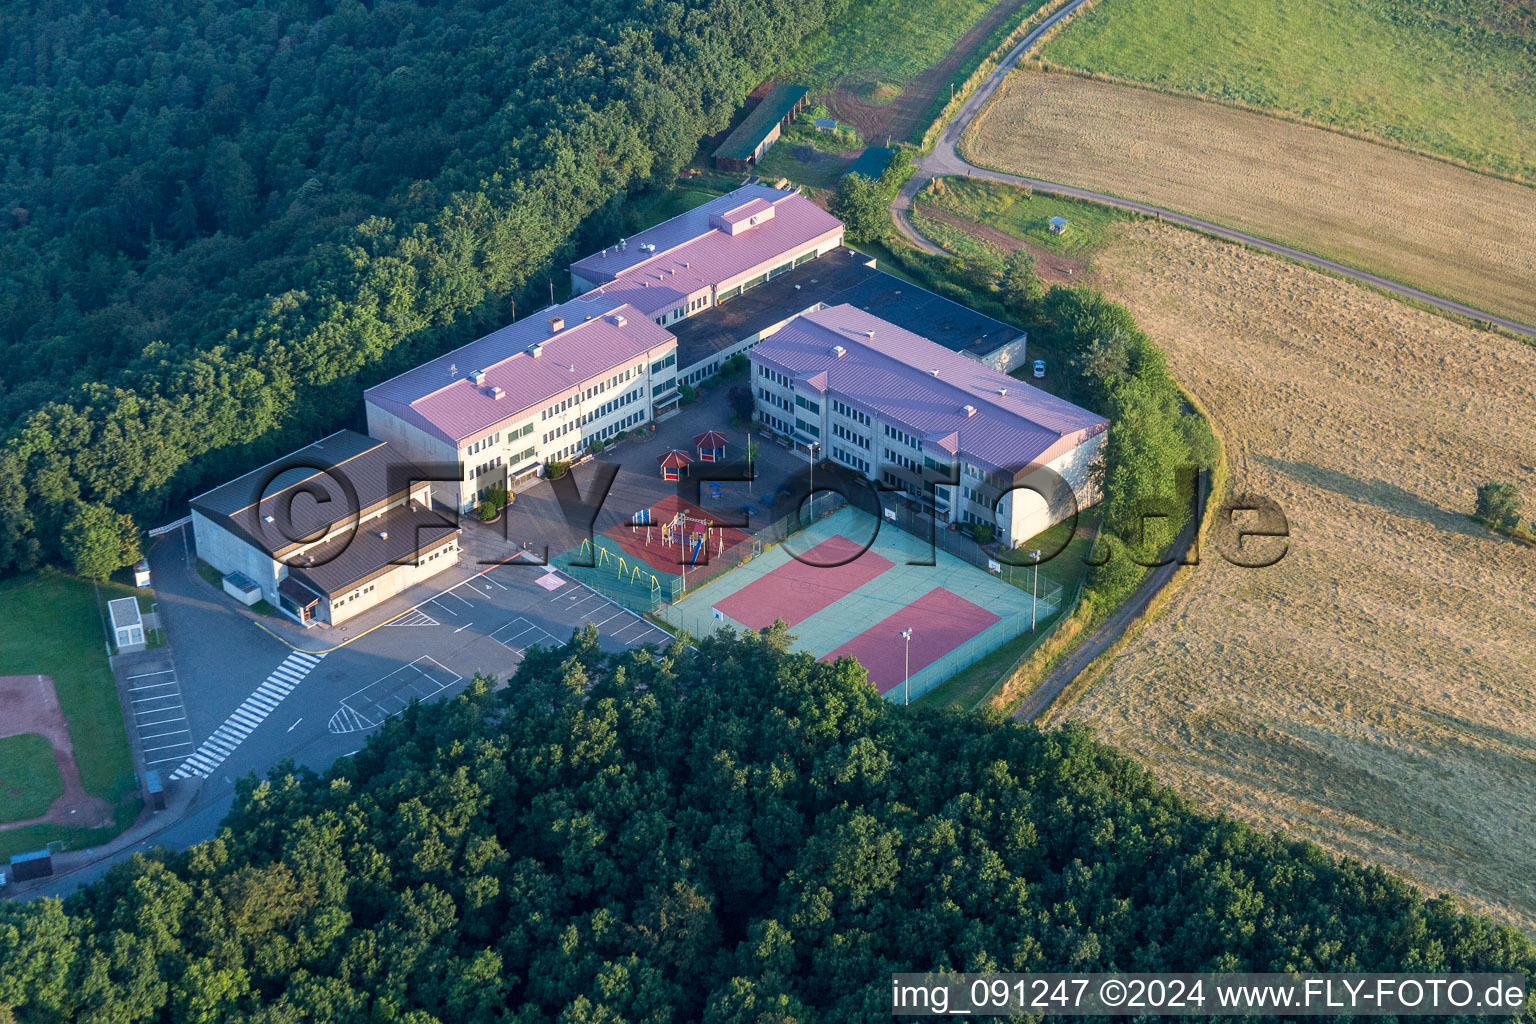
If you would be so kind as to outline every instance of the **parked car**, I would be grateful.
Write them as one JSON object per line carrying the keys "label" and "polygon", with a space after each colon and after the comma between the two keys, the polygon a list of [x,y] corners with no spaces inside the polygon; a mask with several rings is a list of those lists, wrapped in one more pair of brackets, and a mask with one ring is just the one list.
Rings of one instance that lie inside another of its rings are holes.
{"label": "parked car", "polygon": [[1033,363],[1033,377],[1037,379],[1044,378],[1046,374],[1046,364],[1044,360],[1035,360]]}

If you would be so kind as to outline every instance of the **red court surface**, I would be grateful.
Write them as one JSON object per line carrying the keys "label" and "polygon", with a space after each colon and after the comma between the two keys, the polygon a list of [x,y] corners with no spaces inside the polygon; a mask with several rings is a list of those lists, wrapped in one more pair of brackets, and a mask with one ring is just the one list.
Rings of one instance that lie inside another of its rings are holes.
{"label": "red court surface", "polygon": [[820,659],[827,662],[843,656],[855,657],[865,668],[869,679],[883,695],[906,679],[906,643],[898,634],[907,627],[914,629],[910,645],[910,671],[915,674],[999,621],[1001,617],[939,586]]}
{"label": "red court surface", "polygon": [[816,545],[797,559],[791,559],[713,606],[723,614],[752,629],[764,629],[781,617],[792,627],[811,617],[892,568],[894,563],[872,551],[864,551],[865,545],[836,534]]}
{"label": "red court surface", "polygon": [[[704,529],[703,524],[714,524],[717,515],[674,495],[668,495],[651,507],[651,525],[634,527],[624,524],[614,526],[605,531],[605,535],[614,540],[627,556],[641,559],[655,572],[678,576],[684,564],[693,567],[694,542],[698,532]],[[708,542],[708,555],[699,554],[698,564],[706,565],[723,549],[728,550],[751,536],[742,529],[711,525]],[[663,544],[661,524],[671,522],[680,510],[689,520],[684,531],[687,541],[686,549],[676,544]],[[721,509],[719,518],[740,518],[740,509]]]}

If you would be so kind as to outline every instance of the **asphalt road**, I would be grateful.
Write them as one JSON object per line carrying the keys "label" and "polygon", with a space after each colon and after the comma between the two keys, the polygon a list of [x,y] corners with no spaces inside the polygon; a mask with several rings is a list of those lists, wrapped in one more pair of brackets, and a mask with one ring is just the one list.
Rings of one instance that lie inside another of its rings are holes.
{"label": "asphalt road", "polygon": [[957,146],[964,132],[1006,76],[1048,30],[1088,0],[1073,0],[1035,29],[1013,49],[946,126],[933,151],[918,161],[918,170],[894,199],[892,210],[898,230],[921,249],[936,254],[944,251],[918,233],[908,218],[915,196],[934,176],[963,176],[1029,187],[1035,191],[1096,202],[1123,210],[1150,216],[1292,260],[1448,312],[1497,325],[1527,337],[1536,338],[1536,327],[1448,299],[1312,253],[1151,204],[1040,179],[990,170],[972,164],[959,154]]}

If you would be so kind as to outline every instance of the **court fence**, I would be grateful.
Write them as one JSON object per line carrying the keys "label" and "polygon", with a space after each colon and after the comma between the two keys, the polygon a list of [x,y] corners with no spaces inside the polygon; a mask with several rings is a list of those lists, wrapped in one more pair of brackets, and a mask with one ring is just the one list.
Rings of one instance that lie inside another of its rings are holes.
{"label": "court fence", "polygon": [[718,553],[708,554],[704,564],[696,566],[676,565],[676,573],[653,570],[648,564],[624,553],[612,539],[601,534],[595,535],[596,551],[586,544],[556,556],[553,562],[573,577],[612,600],[640,614],[655,614],[665,605],[675,605],[690,593],[846,507],[847,502],[835,494],[818,494],[802,516],[792,513],[770,522],[755,533]]}

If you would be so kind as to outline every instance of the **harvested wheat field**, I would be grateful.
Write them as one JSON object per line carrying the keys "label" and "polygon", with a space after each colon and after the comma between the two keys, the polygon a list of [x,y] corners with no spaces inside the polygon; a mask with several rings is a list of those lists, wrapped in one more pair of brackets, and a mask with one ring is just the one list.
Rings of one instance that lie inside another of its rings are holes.
{"label": "harvested wheat field", "polygon": [[1201,803],[1393,869],[1536,931],[1536,613],[1536,552],[1485,531],[1467,517],[1477,484],[1491,479],[1520,481],[1529,502],[1536,492],[1536,347],[1452,323],[1302,267],[1164,225],[1132,224],[1096,260],[1102,283],[1166,349],[1175,374],[1207,405],[1227,443],[1235,491],[1272,496],[1290,517],[1291,548],[1277,566],[1259,571],[1234,568],[1209,549],[1189,580],[1062,717],[1086,721]]}
{"label": "harvested wheat field", "polygon": [[1315,252],[1490,311],[1536,324],[1536,190],[1344,135],[1194,99],[1066,75],[1019,70],[1009,76],[966,133],[963,146],[967,158],[977,164],[1148,202]]}

